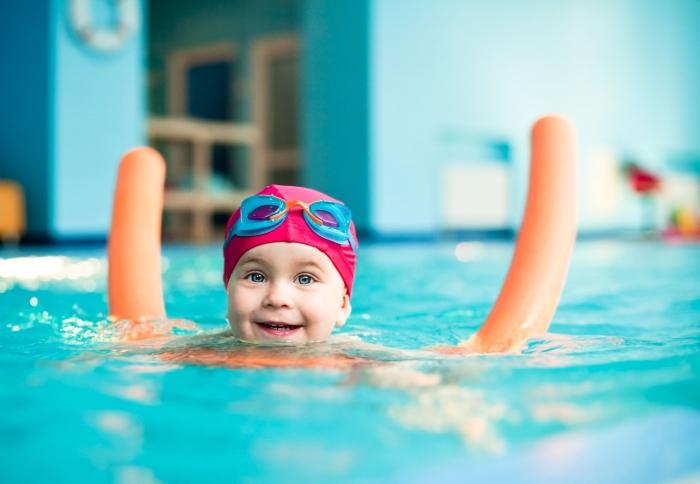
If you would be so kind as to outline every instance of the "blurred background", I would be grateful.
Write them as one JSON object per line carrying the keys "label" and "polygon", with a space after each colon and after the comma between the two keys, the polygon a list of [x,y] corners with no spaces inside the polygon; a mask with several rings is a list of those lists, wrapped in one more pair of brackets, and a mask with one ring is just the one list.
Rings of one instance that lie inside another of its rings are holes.
{"label": "blurred background", "polygon": [[570,117],[578,130],[580,232],[596,236],[642,234],[695,241],[700,231],[700,6],[699,0],[550,0],[481,2],[462,0],[29,0],[2,3],[0,36],[3,53],[0,86],[0,237],[6,243],[103,241],[108,234],[117,163],[126,149],[147,143],[162,151],[168,163],[164,216],[165,240],[203,243],[223,240],[223,224],[244,197],[271,182],[308,185],[348,203],[363,237],[387,240],[449,236],[509,237],[517,230],[527,189],[530,126],[541,114],[558,113]]}

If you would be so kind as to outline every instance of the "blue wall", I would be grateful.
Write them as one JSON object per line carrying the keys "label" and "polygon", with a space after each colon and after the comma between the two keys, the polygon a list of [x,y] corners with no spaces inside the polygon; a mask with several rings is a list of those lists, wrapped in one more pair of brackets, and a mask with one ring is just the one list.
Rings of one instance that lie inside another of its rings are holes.
{"label": "blue wall", "polygon": [[[601,146],[623,155],[629,153],[659,169],[674,153],[700,153],[700,4],[695,0],[571,0],[566,2],[501,0],[486,3],[455,0],[270,0],[264,2],[211,0],[200,2],[153,0],[153,5],[168,13],[150,21],[152,110],[162,112],[164,96],[162,70],[165,56],[174,50],[229,39],[242,47],[240,79],[246,78],[248,44],[255,36],[302,31],[302,135],[304,164],[303,182],[345,200],[353,209],[358,226],[382,233],[433,232],[438,226],[438,171],[446,152],[445,140],[452,136],[509,142],[516,172],[513,220],[517,224],[524,197],[529,148],[528,129],[538,116],[552,111],[567,115],[578,125],[582,224],[591,226],[586,208],[597,186],[585,163],[592,151]],[[20,180],[28,196],[29,233],[62,238],[107,234],[116,163],[123,151],[144,141],[145,107],[143,65],[145,28],[117,53],[99,54],[79,42],[67,24],[67,0],[29,0],[4,5],[0,23],[0,39],[6,47],[0,95],[5,114],[0,121],[0,176]],[[238,118],[248,117],[247,95],[250,86],[239,82],[243,104],[236,109]],[[108,0],[93,1],[98,17]]]}
{"label": "blue wall", "polygon": [[[3,45],[12,45],[3,61],[8,67],[0,78],[0,97],[12,115],[3,116],[0,122],[0,176],[18,180],[24,187],[27,199],[28,232],[31,237],[56,239],[104,237],[108,231],[111,214],[111,202],[118,160],[126,150],[144,142],[143,37],[141,28],[117,53],[99,53],[81,42],[68,24],[68,0],[17,2],[3,6],[1,33]],[[107,24],[110,20],[106,2],[92,2],[96,23]]]}
{"label": "blue wall", "polygon": [[596,181],[588,178],[584,161],[594,147],[605,146],[621,153],[632,153],[659,166],[674,152],[700,152],[700,2],[693,0],[656,1],[646,0],[517,1],[469,2],[458,0],[376,0],[371,3],[370,97],[372,226],[380,232],[428,232],[437,229],[437,170],[443,151],[440,141],[446,131],[462,131],[466,135],[478,133],[512,142],[518,185],[515,195],[514,223],[518,221],[523,202],[529,152],[528,130],[535,118],[554,111],[569,116],[578,127],[581,177],[582,226],[590,225],[586,212],[586,197],[592,196]]}
{"label": "blue wall", "polygon": [[[108,232],[111,215],[112,196],[118,161],[126,150],[145,143],[144,27],[146,23],[145,12],[142,7],[141,28],[117,52],[101,53],[80,42],[68,24],[67,11],[68,0],[55,0],[55,21],[54,88],[55,92],[53,120],[54,140],[53,148],[55,209],[52,234],[55,238],[103,236]],[[99,21],[99,10],[95,8],[95,21]],[[96,8],[102,2],[92,2]]]}
{"label": "blue wall", "polygon": [[50,178],[52,172],[49,156],[51,148],[50,123],[51,88],[50,63],[51,56],[49,48],[51,6],[45,0],[29,0],[4,4],[0,18],[0,43],[3,47],[3,68],[0,77],[0,104],[3,114],[0,118],[0,178],[16,179],[24,188],[27,205],[28,221],[27,232],[37,235],[44,234],[51,215],[52,186]]}
{"label": "blue wall", "polygon": [[365,0],[310,0],[305,3],[302,31],[304,35],[302,113],[304,168],[304,183],[340,199],[351,207],[358,230],[369,229],[369,158],[370,128],[369,123],[370,97],[368,81],[369,70],[369,2]]}

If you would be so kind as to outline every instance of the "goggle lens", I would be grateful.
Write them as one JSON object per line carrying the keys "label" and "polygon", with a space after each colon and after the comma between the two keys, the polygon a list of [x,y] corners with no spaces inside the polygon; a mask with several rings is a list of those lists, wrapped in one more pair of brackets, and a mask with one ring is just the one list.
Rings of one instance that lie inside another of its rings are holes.
{"label": "goggle lens", "polygon": [[327,211],[323,210],[314,210],[312,213],[322,220],[324,226],[330,226],[328,227],[338,228],[339,224],[337,220],[334,215]]}
{"label": "goggle lens", "polygon": [[248,219],[258,221],[267,220],[274,214],[279,211],[279,207],[272,205],[262,205],[262,206],[255,208],[252,212],[248,214]]}

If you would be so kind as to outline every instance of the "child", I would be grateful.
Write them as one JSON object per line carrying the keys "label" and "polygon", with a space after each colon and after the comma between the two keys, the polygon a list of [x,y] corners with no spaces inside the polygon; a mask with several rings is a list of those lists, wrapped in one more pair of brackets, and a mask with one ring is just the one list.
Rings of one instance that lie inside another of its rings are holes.
{"label": "child", "polygon": [[270,185],[244,201],[228,221],[224,246],[224,281],[228,298],[228,319],[234,335],[245,342],[259,342],[302,343],[325,340],[335,327],[343,326],[351,312],[350,300],[356,263],[357,238],[350,211],[344,204],[320,192],[302,187]]}
{"label": "child", "polygon": [[[224,252],[229,321],[236,337],[245,341],[302,343],[326,339],[334,327],[343,325],[350,314],[350,299],[356,260],[357,241],[349,210],[341,203],[311,189],[272,185],[245,201],[228,223]],[[546,332],[556,308],[566,276],[576,233],[576,177],[574,129],[566,119],[556,116],[546,116],[535,123],[532,132],[532,157],[527,202],[512,261],[500,293],[487,319],[472,337],[456,346],[439,347],[431,350],[452,354],[517,351],[530,336]],[[165,164],[158,152],[148,148],[138,148],[127,153],[120,164],[109,244],[109,302],[111,318],[135,322],[125,339],[139,339],[159,335],[149,321],[166,319],[160,269],[160,232]],[[272,364],[280,364],[276,354]]]}

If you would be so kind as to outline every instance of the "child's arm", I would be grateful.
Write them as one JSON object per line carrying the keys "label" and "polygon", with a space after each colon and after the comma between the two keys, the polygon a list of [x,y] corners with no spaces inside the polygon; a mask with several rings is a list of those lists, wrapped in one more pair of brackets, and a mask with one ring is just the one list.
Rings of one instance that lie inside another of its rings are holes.
{"label": "child's arm", "polygon": [[564,117],[546,116],[535,122],[532,133],[530,180],[525,211],[510,268],[498,297],[488,317],[476,334],[457,347],[441,347],[434,350],[445,353],[484,352],[505,352],[519,349],[528,337],[546,332],[553,316],[565,281],[576,234],[576,174],[574,128]]}
{"label": "child's arm", "polygon": [[118,320],[142,321],[165,318],[160,262],[160,234],[165,174],[165,162],[158,152],[150,148],[140,147],[129,151],[120,162],[114,200],[112,223],[108,247],[108,275],[109,315]]}

